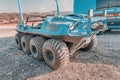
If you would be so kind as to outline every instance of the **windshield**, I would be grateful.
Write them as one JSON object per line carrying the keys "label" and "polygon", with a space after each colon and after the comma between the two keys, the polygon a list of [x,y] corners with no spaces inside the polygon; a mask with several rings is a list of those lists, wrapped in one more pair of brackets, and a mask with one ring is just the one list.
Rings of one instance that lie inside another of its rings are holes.
{"label": "windshield", "polygon": [[59,0],[60,10],[61,12],[72,13],[73,13],[73,4],[74,0]]}
{"label": "windshield", "polygon": [[[25,13],[29,12],[33,12],[46,13],[56,13],[56,8],[57,10],[56,5],[56,4],[55,0],[21,0],[23,9],[23,12],[27,12]],[[73,0],[58,0],[58,1],[60,12],[64,12],[69,13],[70,11],[70,14],[73,10]]]}

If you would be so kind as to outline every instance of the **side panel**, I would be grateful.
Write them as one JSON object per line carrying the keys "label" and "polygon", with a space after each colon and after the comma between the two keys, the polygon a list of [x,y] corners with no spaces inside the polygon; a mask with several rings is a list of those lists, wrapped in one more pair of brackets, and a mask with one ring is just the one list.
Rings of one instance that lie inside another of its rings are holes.
{"label": "side panel", "polygon": [[74,14],[88,14],[88,10],[90,10],[91,9],[96,10],[96,0],[74,0]]}

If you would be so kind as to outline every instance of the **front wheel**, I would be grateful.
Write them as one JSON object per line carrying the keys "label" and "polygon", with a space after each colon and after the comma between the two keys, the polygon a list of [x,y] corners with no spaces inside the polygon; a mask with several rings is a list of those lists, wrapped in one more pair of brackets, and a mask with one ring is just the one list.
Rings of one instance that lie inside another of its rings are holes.
{"label": "front wheel", "polygon": [[87,46],[83,48],[81,48],[81,51],[87,51],[91,50],[94,46],[97,46],[97,37],[95,36],[88,45],[89,46]]}
{"label": "front wheel", "polygon": [[69,62],[69,51],[65,43],[62,41],[54,39],[49,39],[51,40],[46,41],[43,46],[43,56],[46,63],[53,69],[58,69],[59,67],[64,65]]}

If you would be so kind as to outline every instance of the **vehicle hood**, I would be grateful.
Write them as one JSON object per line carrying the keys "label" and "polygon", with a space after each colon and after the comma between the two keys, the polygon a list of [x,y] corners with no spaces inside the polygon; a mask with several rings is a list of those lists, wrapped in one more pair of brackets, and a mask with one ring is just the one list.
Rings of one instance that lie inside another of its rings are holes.
{"label": "vehicle hood", "polygon": [[55,23],[59,25],[62,24],[71,25],[76,23],[77,22],[85,23],[90,21],[89,20],[88,18],[82,18],[71,16],[58,16],[56,17],[47,17],[49,18],[46,18],[50,20],[46,20],[51,23]]}

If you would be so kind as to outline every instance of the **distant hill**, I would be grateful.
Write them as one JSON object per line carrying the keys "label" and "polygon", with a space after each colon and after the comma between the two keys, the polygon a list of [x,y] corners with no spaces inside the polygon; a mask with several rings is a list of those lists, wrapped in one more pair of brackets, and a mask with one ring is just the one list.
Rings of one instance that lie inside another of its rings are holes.
{"label": "distant hill", "polygon": [[[19,13],[0,13],[0,24],[8,24],[15,23],[19,23],[20,21]],[[36,13],[24,13],[24,19],[26,20],[28,16],[32,15],[43,16],[48,16],[46,14]],[[53,15],[52,13],[51,15]]]}
{"label": "distant hill", "polygon": [[[0,13],[0,24],[5,24],[14,23],[18,23],[20,18],[19,15],[19,13]],[[27,15],[28,14],[24,14],[25,19]]]}
{"label": "distant hill", "polygon": [[[8,24],[15,23],[19,23],[20,21],[19,13],[0,13],[0,24]],[[28,13],[24,13],[24,18],[26,21],[27,17],[28,16],[33,15],[40,16],[44,16],[44,18],[50,15],[51,16],[52,16],[56,15],[56,11],[50,11],[52,12],[42,13],[36,12]],[[70,12],[61,12],[61,15],[63,15],[67,13],[72,13]]]}

